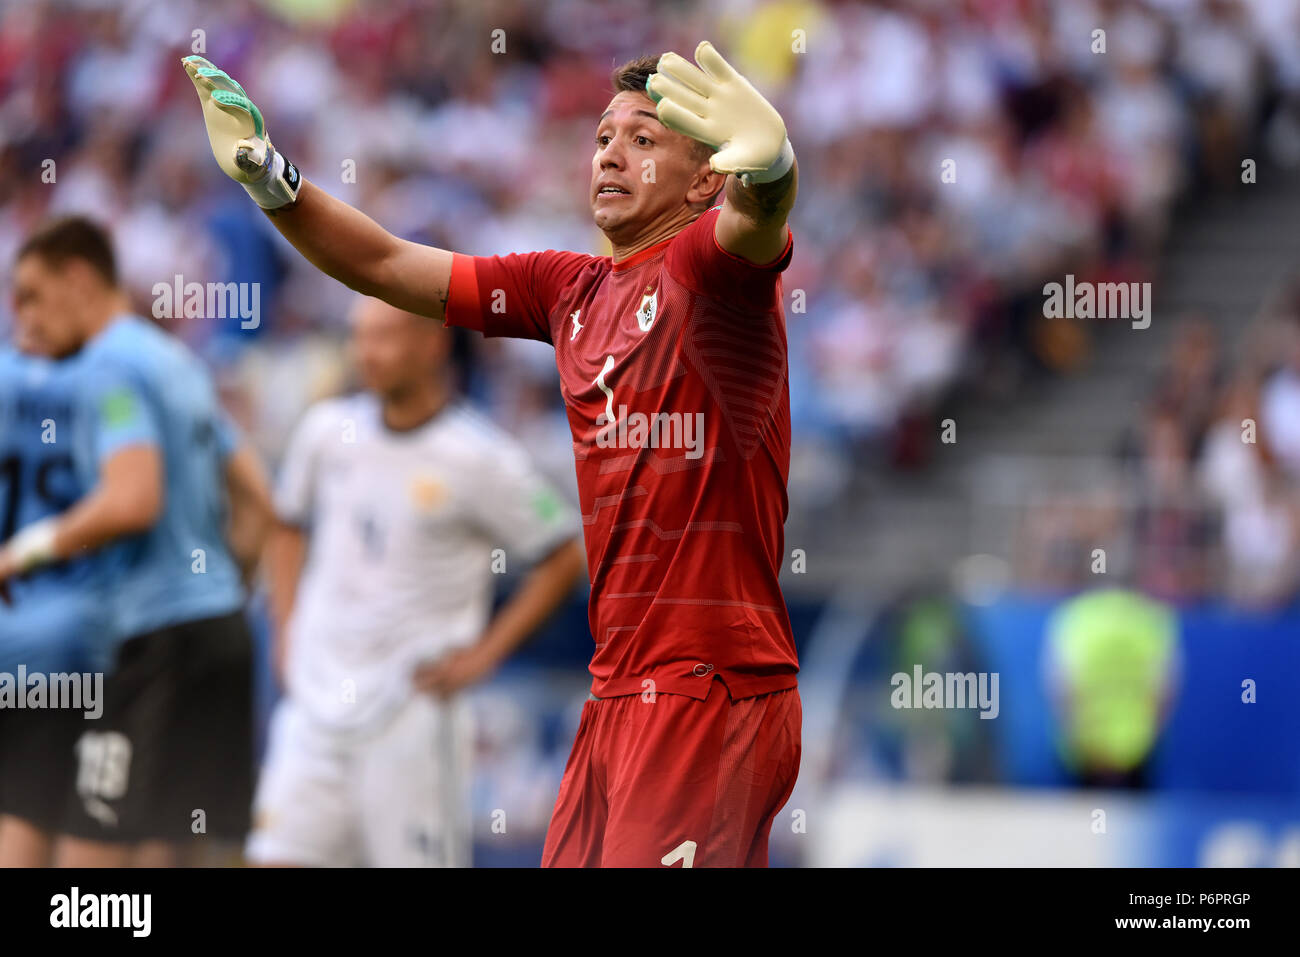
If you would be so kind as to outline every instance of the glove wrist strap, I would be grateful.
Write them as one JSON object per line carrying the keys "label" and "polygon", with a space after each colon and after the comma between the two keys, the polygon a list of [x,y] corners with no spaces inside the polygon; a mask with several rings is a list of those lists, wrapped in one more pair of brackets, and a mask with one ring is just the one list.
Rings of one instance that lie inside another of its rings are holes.
{"label": "glove wrist strap", "polygon": [[252,199],[263,209],[275,209],[289,205],[296,201],[301,185],[301,176],[296,167],[281,154],[268,144],[267,171],[266,175],[254,182],[242,184]]}
{"label": "glove wrist strap", "polygon": [[795,157],[791,143],[787,137],[784,141],[779,156],[773,164],[765,170],[752,171],[743,173],[740,178],[743,186],[747,186],[776,181],[785,176],[793,166]]}

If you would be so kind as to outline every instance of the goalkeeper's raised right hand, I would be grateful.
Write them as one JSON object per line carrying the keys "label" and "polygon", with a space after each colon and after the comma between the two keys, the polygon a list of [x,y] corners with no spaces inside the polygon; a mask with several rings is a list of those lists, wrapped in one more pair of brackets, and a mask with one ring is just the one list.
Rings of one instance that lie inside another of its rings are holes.
{"label": "goalkeeper's raised right hand", "polygon": [[264,209],[275,209],[295,202],[302,181],[297,169],[275,150],[266,134],[262,115],[235,80],[201,56],[187,56],[181,60],[199,95],[211,148],[219,166],[225,173],[244,187],[252,198]]}

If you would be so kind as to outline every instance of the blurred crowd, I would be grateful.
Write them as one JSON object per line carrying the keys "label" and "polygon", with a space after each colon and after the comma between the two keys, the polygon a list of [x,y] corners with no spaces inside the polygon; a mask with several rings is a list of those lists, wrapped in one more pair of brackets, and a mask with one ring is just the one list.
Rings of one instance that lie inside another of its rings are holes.
{"label": "blurred crowd", "polygon": [[1199,315],[1185,315],[1137,421],[1120,443],[1116,469],[1100,481],[1067,482],[1028,505],[1018,576],[1031,585],[1066,591],[1095,584],[1093,548],[1106,552],[1106,574],[1117,574],[1151,596],[1183,604],[1219,597],[1253,608],[1279,607],[1300,595],[1300,282],[1297,278],[1276,292],[1237,343],[1225,343],[1216,325]]}
{"label": "blurred crowd", "polygon": [[1218,594],[1249,606],[1278,605],[1297,595],[1300,584],[1300,434],[1300,287],[1291,287],[1267,307],[1266,314],[1231,360],[1210,323],[1193,320],[1186,324],[1150,397],[1134,464],[1149,501],[1187,503],[1164,516],[1153,507],[1139,533],[1139,545],[1153,554],[1144,555],[1142,585],[1161,596],[1186,601]]}
{"label": "blurred crowd", "polygon": [[[961,0],[630,2],[619,0],[384,0],[243,0],[214,4],[185,0],[9,0],[0,7],[0,262],[42,216],[73,210],[94,213],[113,225],[127,285],[147,315],[159,281],[259,283],[261,315],[255,330],[215,318],[165,319],[217,368],[230,407],[273,463],[304,404],[348,385],[342,342],[350,293],[300,260],[213,162],[179,57],[199,51],[239,79],[262,109],[274,142],[314,181],[408,238],[480,255],[548,248],[607,251],[584,206],[594,120],[608,100],[610,68],[636,54],[673,49],[689,54],[700,39],[711,38],[783,111],[802,164],[794,263],[787,275],[795,449],[793,503],[833,501],[856,464],[923,460],[936,406],[957,387],[1010,394],[1026,376],[1070,367],[1081,351],[1081,327],[1042,323],[1040,290],[1046,277],[1140,280],[1160,246],[1175,198],[1191,184],[1226,184],[1238,177],[1239,144],[1262,132],[1277,163],[1300,160],[1300,4],[1293,0]],[[551,358],[537,343],[462,342],[467,388],[523,439],[566,487],[572,484],[567,437]]]}
{"label": "blurred crowd", "polygon": [[1161,596],[1185,601],[1218,594],[1249,606],[1278,605],[1300,592],[1300,294],[1300,285],[1291,284],[1276,296],[1232,357],[1209,323],[1191,319],[1175,344],[1150,399],[1133,463],[1149,500],[1189,503],[1166,517],[1153,514],[1141,531],[1139,544],[1155,553],[1145,557],[1143,584]]}

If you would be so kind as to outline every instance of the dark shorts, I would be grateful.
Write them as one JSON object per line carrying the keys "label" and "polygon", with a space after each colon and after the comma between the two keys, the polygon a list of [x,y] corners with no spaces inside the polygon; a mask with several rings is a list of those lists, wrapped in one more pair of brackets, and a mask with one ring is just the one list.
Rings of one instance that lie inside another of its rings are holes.
{"label": "dark shorts", "polygon": [[64,831],[81,838],[113,842],[159,840],[182,842],[205,836],[241,842],[249,829],[254,776],[252,638],[242,612],[174,625],[130,639],[122,645],[104,688],[104,715],[99,721],[83,722],[76,744],[77,767],[76,784]]}
{"label": "dark shorts", "polygon": [[72,792],[76,769],[74,749],[78,734],[92,722],[85,721],[82,712],[59,709],[26,709],[0,708],[0,814],[16,817],[49,832],[61,831],[64,809]]}

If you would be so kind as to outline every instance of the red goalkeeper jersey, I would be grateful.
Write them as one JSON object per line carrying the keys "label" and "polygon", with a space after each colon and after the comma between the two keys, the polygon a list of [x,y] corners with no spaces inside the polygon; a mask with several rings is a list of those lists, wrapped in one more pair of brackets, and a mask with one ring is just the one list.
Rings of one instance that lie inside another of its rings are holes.
{"label": "red goalkeeper jersey", "polygon": [[791,259],[793,238],[777,261],[758,267],[723,250],[715,240],[716,206],[672,238],[615,264],[611,258],[553,251],[495,257],[454,256],[446,322],[496,336],[532,338],[553,344],[573,441],[591,585],[589,619],[596,646],[590,665],[597,697],[654,691],[706,697],[713,677],[720,677],[736,699],[796,686],[797,663],[787,610],[777,578],[783,560],[790,439],[787,351],[780,275]]}

